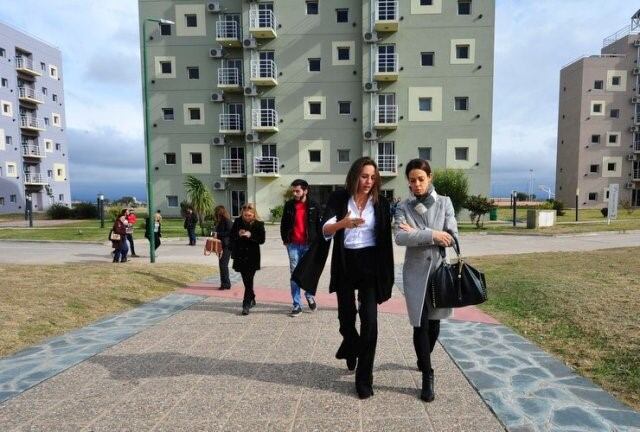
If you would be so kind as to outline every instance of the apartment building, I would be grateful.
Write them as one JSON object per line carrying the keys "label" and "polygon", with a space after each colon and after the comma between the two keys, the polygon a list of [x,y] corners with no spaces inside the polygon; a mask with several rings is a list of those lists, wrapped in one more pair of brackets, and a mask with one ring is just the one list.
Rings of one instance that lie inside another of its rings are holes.
{"label": "apartment building", "polygon": [[[379,164],[386,195],[406,197],[408,192],[403,165],[415,156],[430,160],[434,168],[459,168],[469,175],[472,193],[488,194],[490,181],[495,0],[286,0],[268,1],[224,0],[139,0],[141,25],[147,25],[147,48],[152,175],[156,206],[167,214],[178,214],[180,202],[186,198],[183,183],[185,175],[196,175],[212,188],[216,202],[228,206],[234,216],[245,201],[256,202],[263,217],[283,201],[283,195],[294,178],[304,178],[312,185],[311,191],[321,203],[335,187],[343,186],[351,162],[363,155],[372,156]],[[147,18],[171,20],[174,24],[150,22]]]}
{"label": "apartment building", "polygon": [[638,61],[640,57],[640,10],[632,19],[632,23],[604,40],[601,54],[581,58],[564,67],[560,74],[556,181],[556,198],[570,206],[574,206],[577,198],[579,208],[600,208],[609,206],[609,184],[619,184],[619,202],[626,202],[636,207],[640,206],[640,69]]}
{"label": "apartment building", "polygon": [[68,168],[68,151],[64,133],[65,117],[61,51],[45,42],[0,22],[0,213],[24,213],[27,200],[31,200],[33,211],[44,211],[53,203],[70,204],[70,186]]}

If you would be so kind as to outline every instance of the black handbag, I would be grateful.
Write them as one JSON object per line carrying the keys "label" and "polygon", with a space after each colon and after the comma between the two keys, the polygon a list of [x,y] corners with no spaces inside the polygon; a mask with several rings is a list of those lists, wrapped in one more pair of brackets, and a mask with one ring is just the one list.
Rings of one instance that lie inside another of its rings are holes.
{"label": "black handbag", "polygon": [[430,289],[430,297],[433,308],[456,308],[480,304],[487,300],[487,294],[485,278],[483,273],[466,263],[460,254],[460,249],[457,237],[452,235],[455,242],[453,246],[458,258],[458,262],[451,264],[447,263],[445,259],[446,255],[444,247],[440,247],[440,253],[443,259],[440,266],[436,269],[431,278]]}

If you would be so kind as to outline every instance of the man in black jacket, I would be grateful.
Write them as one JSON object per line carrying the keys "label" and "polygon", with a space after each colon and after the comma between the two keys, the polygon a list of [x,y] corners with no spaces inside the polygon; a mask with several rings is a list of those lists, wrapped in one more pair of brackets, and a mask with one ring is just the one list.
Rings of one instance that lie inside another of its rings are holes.
{"label": "man in black jacket", "polygon": [[184,227],[187,230],[189,239],[189,246],[196,246],[196,236],[195,232],[198,220],[197,215],[194,213],[192,208],[188,208],[185,216]]}
{"label": "man in black jacket", "polygon": [[[296,179],[291,184],[293,198],[285,203],[280,227],[282,240],[287,249],[290,263],[290,271],[293,272],[299,261],[309,249],[310,246],[321,233],[320,212],[320,206],[308,196],[308,183],[301,179]],[[291,284],[291,292],[293,304],[291,312],[292,317],[298,316],[302,311],[300,293],[300,287],[292,279]],[[313,295],[305,291],[307,302],[311,311],[315,311],[317,306]]]}

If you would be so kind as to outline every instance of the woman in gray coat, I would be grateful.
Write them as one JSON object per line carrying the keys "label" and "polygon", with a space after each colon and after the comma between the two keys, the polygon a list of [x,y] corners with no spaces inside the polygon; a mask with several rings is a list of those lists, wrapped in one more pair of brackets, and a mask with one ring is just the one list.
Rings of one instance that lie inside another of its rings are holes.
{"label": "woman in gray coat", "polygon": [[396,244],[407,247],[403,269],[403,285],[410,322],[414,329],[413,338],[417,359],[418,367],[422,372],[422,384],[421,399],[430,403],[434,398],[434,376],[430,356],[439,335],[440,320],[451,316],[451,309],[434,309],[428,299],[428,283],[430,274],[437,269],[441,262],[440,248],[451,246],[453,242],[452,234],[457,236],[458,232],[453,205],[449,197],[437,195],[432,184],[432,171],[427,161],[420,159],[413,159],[408,163],[405,171],[412,197],[405,200],[397,206],[394,223]]}

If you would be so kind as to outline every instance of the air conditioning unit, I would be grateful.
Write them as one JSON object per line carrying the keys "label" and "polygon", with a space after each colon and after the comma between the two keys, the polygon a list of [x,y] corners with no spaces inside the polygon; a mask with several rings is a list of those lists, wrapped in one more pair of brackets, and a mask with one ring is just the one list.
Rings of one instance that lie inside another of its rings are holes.
{"label": "air conditioning unit", "polygon": [[640,126],[631,126],[629,129],[630,132],[640,132]]}
{"label": "air conditioning unit", "polygon": [[215,93],[211,93],[211,99],[210,97],[211,102],[223,102],[224,100],[224,94],[220,92],[213,92]]}
{"label": "air conditioning unit", "polygon": [[634,154],[628,154],[626,158],[629,161],[635,161],[636,159],[636,155]]}
{"label": "air conditioning unit", "polygon": [[640,75],[640,68],[633,68],[632,72],[634,76],[635,75]]}
{"label": "air conditioning unit", "polygon": [[259,135],[256,133],[249,133],[245,134],[245,141],[248,143],[255,143],[259,142]]}
{"label": "air conditioning unit", "polygon": [[222,58],[223,56],[223,49],[221,48],[211,48],[209,51],[209,57],[214,58]]}
{"label": "air conditioning unit", "polygon": [[226,182],[221,180],[217,181],[216,180],[213,184],[213,189],[219,191],[224,191],[226,188]]}
{"label": "air conditioning unit", "polygon": [[636,104],[640,103],[640,97],[636,96],[635,96],[631,98],[631,103]]}
{"label": "air conditioning unit", "polygon": [[363,37],[365,42],[368,43],[374,43],[379,41],[378,35],[377,32],[373,31],[375,32],[368,32],[364,33]]}
{"label": "air conditioning unit", "polygon": [[221,12],[221,9],[219,1],[216,1],[210,0],[206,2],[206,8],[208,12],[213,13],[217,13]]}
{"label": "air conditioning unit", "polygon": [[640,39],[638,39],[634,41],[633,44],[634,47],[640,47]]}
{"label": "air conditioning unit", "polygon": [[376,82],[368,82],[363,85],[365,93],[366,92],[377,92],[378,90],[378,86]]}
{"label": "air conditioning unit", "polygon": [[624,188],[627,189],[634,189],[634,183],[632,182],[628,182],[624,184]]}
{"label": "air conditioning unit", "polygon": [[244,49],[256,49],[257,47],[257,42],[255,38],[244,38],[242,44]]}
{"label": "air conditioning unit", "polygon": [[244,95],[247,96],[258,96],[258,92],[256,87],[252,86],[248,86],[244,88]]}
{"label": "air conditioning unit", "polygon": [[373,131],[368,130],[363,133],[363,135],[364,139],[369,141],[374,140],[375,140],[378,138],[377,134]]}
{"label": "air conditioning unit", "polygon": [[211,140],[211,144],[217,146],[224,146],[226,142],[225,137],[224,135],[220,135],[218,136],[214,136]]}

